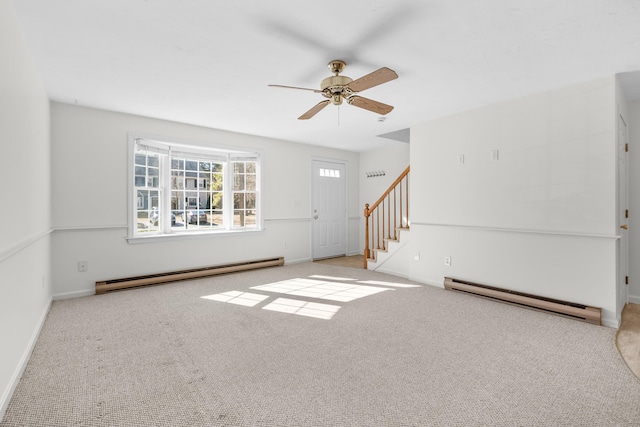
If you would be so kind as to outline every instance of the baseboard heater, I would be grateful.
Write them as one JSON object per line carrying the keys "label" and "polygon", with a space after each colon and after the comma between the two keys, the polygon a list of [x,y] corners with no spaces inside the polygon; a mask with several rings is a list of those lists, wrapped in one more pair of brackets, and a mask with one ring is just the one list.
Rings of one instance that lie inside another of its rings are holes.
{"label": "baseboard heater", "polygon": [[592,307],[584,305],[527,294],[456,279],[445,277],[444,282],[445,289],[463,292],[533,309],[538,310],[579,320],[598,325],[601,325],[601,308]]}
{"label": "baseboard heater", "polygon": [[185,270],[160,273],[149,275],[110,280],[96,282],[95,288],[96,294],[102,294],[113,291],[121,290],[129,288],[139,287],[177,281],[230,273],[269,267],[280,266],[284,265],[284,257],[274,258],[250,261]]}

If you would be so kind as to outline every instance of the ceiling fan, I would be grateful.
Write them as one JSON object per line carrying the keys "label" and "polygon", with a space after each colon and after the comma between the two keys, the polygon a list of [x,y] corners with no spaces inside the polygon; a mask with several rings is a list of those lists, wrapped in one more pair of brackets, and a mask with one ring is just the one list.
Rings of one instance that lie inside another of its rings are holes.
{"label": "ceiling fan", "polygon": [[397,73],[389,68],[383,67],[358,79],[354,80],[346,76],[340,75],[346,65],[345,61],[339,60],[334,60],[329,62],[328,66],[334,75],[323,79],[320,85],[320,89],[314,89],[290,86],[278,85],[270,85],[268,86],[294,89],[307,90],[322,94],[326,99],[317,104],[298,118],[300,120],[305,120],[310,119],[329,104],[340,105],[345,99],[348,104],[371,111],[378,114],[385,115],[393,110],[393,106],[356,95],[360,92],[398,78]]}

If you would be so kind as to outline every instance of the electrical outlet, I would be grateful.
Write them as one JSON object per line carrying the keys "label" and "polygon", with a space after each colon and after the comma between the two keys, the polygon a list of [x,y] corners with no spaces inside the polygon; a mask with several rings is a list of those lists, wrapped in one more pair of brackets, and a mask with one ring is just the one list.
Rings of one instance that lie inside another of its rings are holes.
{"label": "electrical outlet", "polygon": [[78,272],[86,272],[88,269],[88,262],[86,261],[78,261]]}
{"label": "electrical outlet", "polygon": [[444,265],[447,266],[451,266],[451,258],[450,256],[446,256],[444,259]]}

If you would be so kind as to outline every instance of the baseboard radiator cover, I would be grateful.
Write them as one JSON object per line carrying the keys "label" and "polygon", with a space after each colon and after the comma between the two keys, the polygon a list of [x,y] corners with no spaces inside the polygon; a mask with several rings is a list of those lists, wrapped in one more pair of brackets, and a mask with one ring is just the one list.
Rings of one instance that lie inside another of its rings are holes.
{"label": "baseboard radiator cover", "polygon": [[281,257],[248,261],[183,270],[166,272],[149,275],[117,279],[96,282],[95,289],[95,294],[103,294],[109,292],[133,288],[191,279],[250,270],[284,265],[284,258]]}
{"label": "baseboard radiator cover", "polygon": [[594,307],[553,299],[538,296],[480,284],[468,281],[445,277],[444,282],[445,289],[462,292],[496,300],[507,303],[579,320],[597,325],[601,325],[601,308]]}

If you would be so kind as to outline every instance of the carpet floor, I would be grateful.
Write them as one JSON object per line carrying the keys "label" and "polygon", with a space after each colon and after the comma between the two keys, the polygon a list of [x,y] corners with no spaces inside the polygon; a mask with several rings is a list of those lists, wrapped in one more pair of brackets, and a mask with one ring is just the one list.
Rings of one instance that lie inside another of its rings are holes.
{"label": "carpet floor", "polygon": [[640,382],[625,364],[615,345],[615,330],[415,283],[401,278],[360,269],[310,262],[54,302],[29,362],[0,423],[1,427],[60,426],[577,426],[636,426],[640,424]]}
{"label": "carpet floor", "polygon": [[640,379],[640,305],[636,304],[627,304],[623,310],[621,323],[616,338],[616,342],[620,353],[632,372]]}
{"label": "carpet floor", "polygon": [[[620,326],[616,336],[616,344],[625,362],[633,373],[640,379],[640,305],[634,304],[627,304],[623,311]],[[354,255],[352,256],[347,256],[324,259],[316,262],[331,265],[355,268],[363,268],[363,255]]]}
{"label": "carpet floor", "polygon": [[362,269],[364,268],[364,257],[361,255],[354,255],[350,256],[344,256],[325,259],[319,260],[313,262],[324,264],[343,267],[357,268]]}

